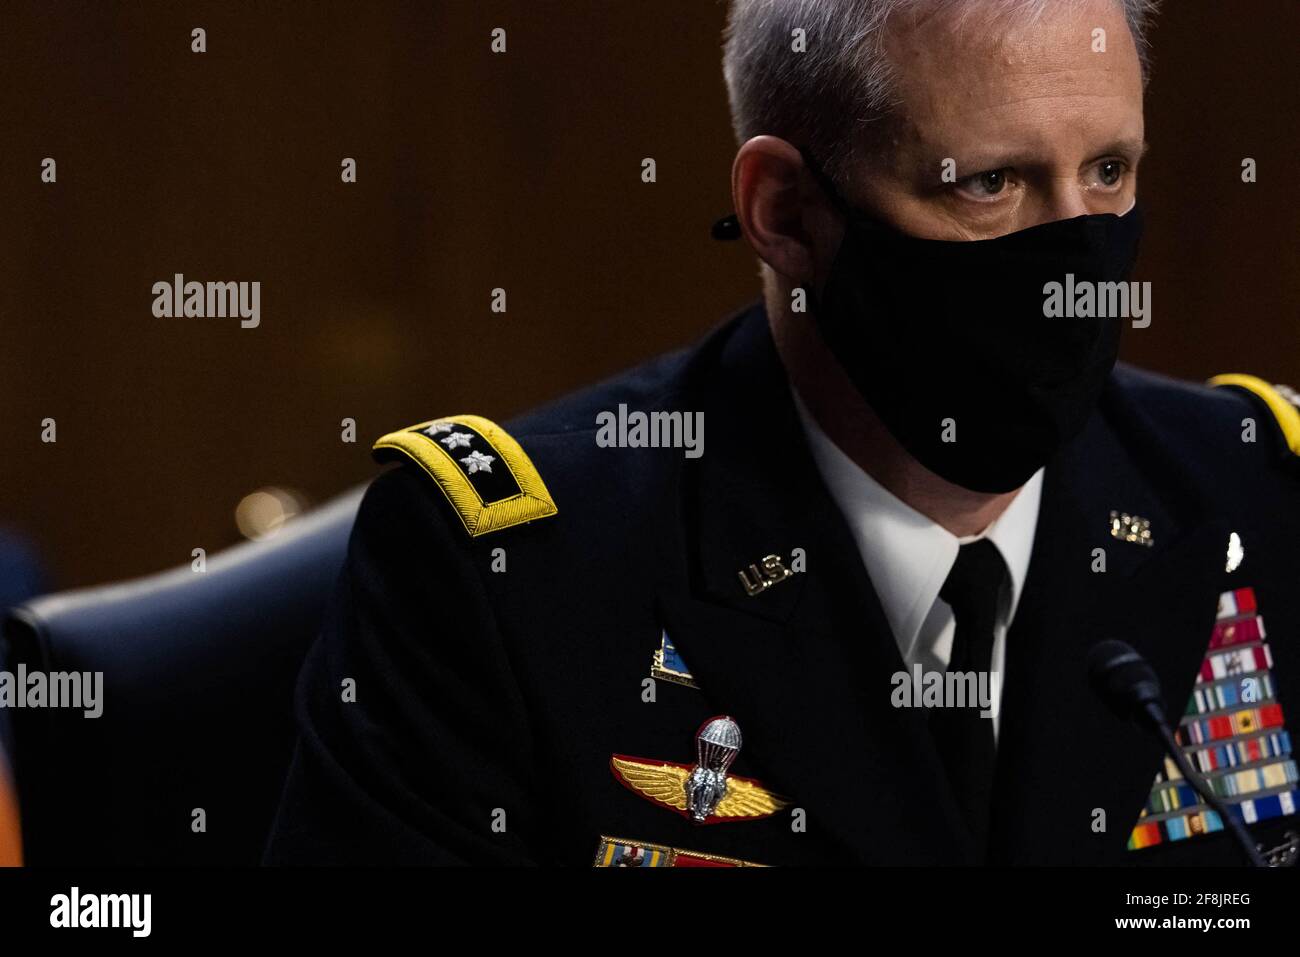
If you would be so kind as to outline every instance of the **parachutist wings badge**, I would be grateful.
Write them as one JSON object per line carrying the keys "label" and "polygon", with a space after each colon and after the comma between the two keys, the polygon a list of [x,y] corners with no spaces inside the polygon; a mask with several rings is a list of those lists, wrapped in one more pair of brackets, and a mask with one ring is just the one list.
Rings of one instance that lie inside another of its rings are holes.
{"label": "parachutist wings badge", "polygon": [[[691,765],[652,761],[620,755],[612,755],[611,768],[616,778],[629,789],[655,803],[689,817],[685,785],[692,772]],[[764,788],[755,780],[729,775],[727,793],[702,823],[764,819],[790,803]]]}
{"label": "parachutist wings badge", "polygon": [[762,819],[789,805],[789,801],[765,788],[757,780],[728,774],[728,769],[740,748],[740,730],[730,718],[722,715],[705,723],[697,735],[698,762],[694,765],[638,758],[616,754],[611,757],[611,770],[618,781],[634,792],[697,823],[708,824]]}

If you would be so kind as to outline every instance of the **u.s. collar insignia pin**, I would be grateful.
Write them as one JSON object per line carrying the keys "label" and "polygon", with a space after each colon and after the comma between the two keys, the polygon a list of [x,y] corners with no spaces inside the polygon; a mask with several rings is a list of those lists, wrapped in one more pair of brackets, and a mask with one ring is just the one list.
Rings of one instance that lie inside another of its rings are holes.
{"label": "u.s. collar insignia pin", "polygon": [[756,563],[752,563],[746,568],[736,572],[748,596],[752,597],[762,593],[774,585],[792,576],[794,572],[786,566],[777,554],[769,554]]}
{"label": "u.s. collar insignia pin", "polygon": [[1129,513],[1112,510],[1110,514],[1110,535],[1119,540],[1149,547],[1154,545],[1150,520]]}
{"label": "u.s. collar insignia pin", "polygon": [[697,685],[669,636],[663,631],[661,637],[661,646],[653,652],[651,667],[651,677],[698,689]]}
{"label": "u.s. collar insignia pin", "polygon": [[757,780],[729,774],[729,768],[740,751],[742,739],[739,727],[728,715],[707,720],[696,734],[697,760],[694,765],[645,759],[616,754],[611,757],[611,770],[617,780],[635,793],[698,824],[709,824],[762,819],[789,805],[789,801],[765,788]]}

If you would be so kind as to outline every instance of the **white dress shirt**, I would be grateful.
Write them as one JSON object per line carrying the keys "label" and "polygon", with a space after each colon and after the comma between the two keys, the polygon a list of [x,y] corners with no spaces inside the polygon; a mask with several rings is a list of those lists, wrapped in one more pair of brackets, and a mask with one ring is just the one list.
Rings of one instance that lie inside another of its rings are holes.
{"label": "white dress shirt", "polygon": [[[951,654],[956,624],[950,607],[938,595],[955,562],[961,545],[987,537],[998,548],[1009,573],[1003,587],[994,635],[991,669],[1000,676],[1004,673],[1006,636],[1022,592],[1036,531],[1044,470],[1034,473],[1002,514],[980,534],[959,538],[893,495],[844,454],[816,423],[796,393],[795,402],[820,474],[847,522],[909,673],[918,662],[924,671],[945,671]],[[1002,685],[999,679],[993,704],[993,731],[997,738]]]}

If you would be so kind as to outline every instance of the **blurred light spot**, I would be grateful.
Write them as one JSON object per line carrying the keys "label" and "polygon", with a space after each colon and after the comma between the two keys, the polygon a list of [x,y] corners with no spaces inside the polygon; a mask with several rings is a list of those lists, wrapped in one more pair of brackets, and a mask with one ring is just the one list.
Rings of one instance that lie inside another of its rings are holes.
{"label": "blurred light spot", "polygon": [[265,487],[249,494],[240,501],[235,510],[235,522],[241,534],[251,540],[263,540],[276,534],[285,523],[303,511],[305,503],[301,495],[290,490],[276,487]]}

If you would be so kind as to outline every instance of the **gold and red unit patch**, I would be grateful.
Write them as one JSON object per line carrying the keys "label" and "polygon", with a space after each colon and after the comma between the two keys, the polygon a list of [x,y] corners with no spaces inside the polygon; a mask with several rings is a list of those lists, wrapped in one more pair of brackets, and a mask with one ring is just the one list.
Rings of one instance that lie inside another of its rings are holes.
{"label": "gold and red unit patch", "polygon": [[[1197,682],[1175,735],[1181,749],[1232,814],[1249,824],[1294,814],[1300,797],[1297,790],[1297,767],[1271,675],[1272,659],[1252,588],[1241,588],[1221,594],[1216,622]],[[1220,816],[1204,803],[1167,757],[1127,845],[1130,851],[1224,829]]]}

